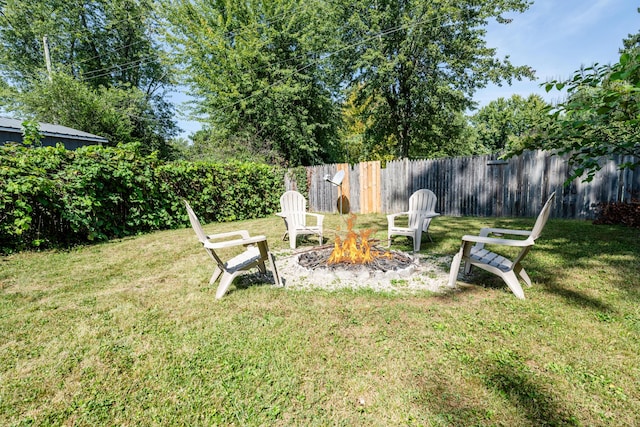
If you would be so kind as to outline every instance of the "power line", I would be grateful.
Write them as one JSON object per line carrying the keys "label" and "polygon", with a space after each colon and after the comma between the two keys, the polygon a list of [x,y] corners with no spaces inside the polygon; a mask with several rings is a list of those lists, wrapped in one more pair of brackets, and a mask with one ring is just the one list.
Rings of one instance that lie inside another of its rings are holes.
{"label": "power line", "polygon": [[76,65],[83,64],[85,64],[94,59],[103,57],[106,55],[111,54],[116,52],[146,41],[147,40],[139,40],[134,42],[133,42],[123,46],[109,50],[101,54],[100,53],[91,57],[80,60],[75,62]]}
{"label": "power line", "polygon": [[[389,35],[402,30],[411,28],[426,23],[435,21],[439,17],[434,17],[427,20],[419,20],[412,23],[403,24],[398,26],[383,30],[360,41],[343,47],[334,51],[330,52],[320,60],[314,61],[306,65],[295,70],[293,74],[298,74],[308,68],[319,64],[326,59],[346,50],[353,48],[372,40]],[[223,111],[232,108],[241,103],[263,93],[269,89],[285,81],[287,79],[283,78],[272,83],[266,87],[258,90],[243,98],[233,103],[219,109],[215,112]]]}
{"label": "power line", "polygon": [[[116,71],[124,71],[132,69],[139,65],[154,57],[154,55],[149,55],[145,57],[123,64],[116,64],[100,69],[92,70],[84,73],[80,80],[87,81],[108,75]],[[293,14],[297,13],[303,6],[308,6],[308,4],[302,6],[302,4],[290,10],[282,12],[271,19],[253,24],[253,28],[246,26],[237,31],[228,31],[226,36],[238,36],[252,29],[256,29],[262,26],[268,26],[278,22]],[[79,61],[75,61],[76,65],[85,64],[94,59],[101,58],[132,46],[145,42],[146,40],[139,40],[128,44]],[[123,22],[130,20],[126,18],[114,23],[110,22],[111,26]],[[298,58],[293,58],[293,60]]]}
{"label": "power line", "polygon": [[79,80],[83,81],[87,81],[102,77],[107,76],[114,72],[122,71],[126,71],[137,67],[146,63],[151,62],[150,60],[157,58],[155,55],[148,55],[136,60],[121,64],[115,64],[109,67],[103,69],[95,70],[88,72],[82,76]]}

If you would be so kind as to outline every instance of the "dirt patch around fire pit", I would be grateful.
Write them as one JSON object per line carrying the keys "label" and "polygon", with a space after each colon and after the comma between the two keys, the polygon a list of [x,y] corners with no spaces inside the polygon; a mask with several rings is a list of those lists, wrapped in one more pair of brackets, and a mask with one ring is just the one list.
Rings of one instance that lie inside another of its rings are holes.
{"label": "dirt patch around fire pit", "polygon": [[414,254],[410,255],[403,252],[391,251],[394,263],[390,263],[384,259],[376,260],[375,265],[356,265],[345,263],[341,263],[330,265],[317,261],[326,255],[316,252],[291,253],[283,252],[276,255],[276,262],[279,273],[284,283],[285,289],[302,290],[323,289],[328,291],[343,289],[368,289],[378,292],[416,293],[421,291],[442,292],[449,290],[448,283],[449,268],[452,257],[444,255]]}

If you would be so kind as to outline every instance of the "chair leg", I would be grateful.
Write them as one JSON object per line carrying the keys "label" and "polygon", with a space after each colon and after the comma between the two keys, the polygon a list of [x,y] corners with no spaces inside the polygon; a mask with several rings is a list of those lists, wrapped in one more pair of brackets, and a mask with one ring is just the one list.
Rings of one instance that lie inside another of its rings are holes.
{"label": "chair leg", "polygon": [[209,282],[209,285],[212,285],[218,278],[222,272],[222,270],[218,267],[217,266]]}
{"label": "chair leg", "polygon": [[257,263],[257,267],[261,274],[266,274],[266,268],[264,260],[258,260]]}
{"label": "chair leg", "polygon": [[216,294],[216,299],[220,299],[225,295],[229,288],[232,282],[236,275],[237,274],[230,274],[225,272],[220,280],[220,283],[217,289]]}
{"label": "chair leg", "polygon": [[273,274],[274,280],[274,284],[277,286],[284,286],[278,272],[275,260],[275,256],[270,252],[269,251],[268,256]]}
{"label": "chair leg", "polygon": [[428,231],[430,223],[432,218],[428,218],[424,220],[423,231],[427,236],[430,242],[433,243],[433,241]]}
{"label": "chair leg", "polygon": [[524,292],[520,284],[516,275],[513,271],[507,271],[501,275],[503,279],[507,285],[517,298],[521,299],[525,299]]}
{"label": "chair leg", "polygon": [[522,266],[518,263],[513,269],[524,281],[530,288],[532,285],[531,280],[529,276]]}
{"label": "chair leg", "polygon": [[414,252],[419,252],[420,250],[422,234],[422,231],[419,227],[414,235],[413,244],[414,242]]}
{"label": "chair leg", "polygon": [[451,264],[448,285],[450,288],[454,288],[456,284],[457,278],[459,272],[462,256],[462,249],[454,256]]}
{"label": "chair leg", "polygon": [[465,276],[470,274],[471,272],[472,266],[473,266],[470,260],[470,258],[472,247],[471,243],[463,241],[461,245],[461,259],[465,259],[464,274]]}
{"label": "chair leg", "polygon": [[465,276],[471,274],[472,264],[467,260],[465,264],[464,270],[464,274]]}

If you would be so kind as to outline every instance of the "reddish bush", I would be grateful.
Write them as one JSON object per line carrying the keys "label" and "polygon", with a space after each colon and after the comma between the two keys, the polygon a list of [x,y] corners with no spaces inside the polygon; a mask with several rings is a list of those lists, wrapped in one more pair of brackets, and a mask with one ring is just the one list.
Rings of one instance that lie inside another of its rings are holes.
{"label": "reddish bush", "polygon": [[611,202],[598,204],[598,212],[594,224],[622,224],[631,227],[640,227],[640,200],[634,199],[630,203],[622,202]]}

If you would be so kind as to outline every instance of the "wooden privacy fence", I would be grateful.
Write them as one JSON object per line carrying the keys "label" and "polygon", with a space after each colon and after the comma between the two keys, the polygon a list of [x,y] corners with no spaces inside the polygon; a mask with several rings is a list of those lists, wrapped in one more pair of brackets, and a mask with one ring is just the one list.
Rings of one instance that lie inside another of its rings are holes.
{"label": "wooden privacy fence", "polygon": [[[351,166],[347,164],[335,164],[307,167],[308,200],[310,210],[318,212],[335,212],[339,209],[341,192],[343,210],[355,213],[392,213],[407,210],[409,196],[418,189],[425,188],[432,190],[438,198],[436,211],[449,216],[494,216],[531,217],[536,216],[547,197],[555,190],[556,196],[551,216],[561,218],[590,219],[595,217],[598,203],[614,201],[629,201],[633,198],[640,198],[640,171],[618,170],[618,165],[632,158],[623,156],[607,161],[591,182],[583,183],[578,179],[565,186],[565,182],[569,175],[568,156],[558,156],[542,151],[528,151],[519,156],[503,161],[492,155],[424,160],[400,160],[389,162],[382,169],[379,161],[361,163]],[[329,181],[340,169],[346,172],[341,186],[332,185]]]}

